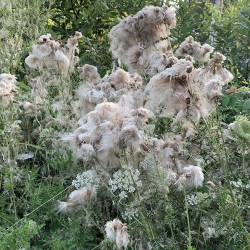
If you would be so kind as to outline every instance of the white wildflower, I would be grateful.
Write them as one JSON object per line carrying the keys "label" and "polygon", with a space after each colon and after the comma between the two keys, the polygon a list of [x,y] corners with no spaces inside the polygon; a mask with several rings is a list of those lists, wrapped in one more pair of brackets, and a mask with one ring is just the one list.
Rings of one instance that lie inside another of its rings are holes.
{"label": "white wildflower", "polygon": [[112,192],[120,191],[119,192],[118,196],[122,199],[126,198],[128,195],[128,193],[133,193],[135,192],[137,188],[142,186],[142,182],[139,179],[140,172],[138,170],[132,171],[133,170],[128,170],[122,169],[124,170],[119,170],[113,174],[113,178],[109,180],[109,184],[111,188]]}
{"label": "white wildflower", "polygon": [[194,206],[198,204],[197,198],[196,195],[192,195],[194,194],[190,195],[188,194],[186,198],[187,199],[187,203],[192,206]]}
{"label": "white wildflower", "polygon": [[141,165],[143,169],[148,170],[156,169],[155,168],[157,163],[155,158],[151,156],[146,156],[144,160],[140,162],[140,166]]}
{"label": "white wildflower", "polygon": [[148,124],[146,125],[142,128],[144,132],[148,134],[149,135],[153,135],[154,133],[155,128],[155,124]]}
{"label": "white wildflower", "polygon": [[208,227],[204,229],[203,236],[206,240],[216,236],[215,228],[209,227]]}
{"label": "white wildflower", "polygon": [[72,185],[77,189],[79,189],[83,187],[90,187],[96,190],[98,190],[98,188],[100,184],[100,180],[95,170],[91,169],[82,173],[77,174],[76,179],[72,181]]}
{"label": "white wildflower", "polygon": [[231,184],[235,187],[239,189],[243,187],[243,184],[241,180],[237,180],[239,181],[230,181]]}
{"label": "white wildflower", "polygon": [[133,219],[138,217],[138,208],[134,207],[133,204],[130,204],[128,207],[121,212],[122,218],[125,220],[133,220]]}
{"label": "white wildflower", "polygon": [[24,161],[25,160],[30,159],[34,157],[34,153],[30,152],[28,153],[26,153],[18,154],[17,159],[20,160]]}

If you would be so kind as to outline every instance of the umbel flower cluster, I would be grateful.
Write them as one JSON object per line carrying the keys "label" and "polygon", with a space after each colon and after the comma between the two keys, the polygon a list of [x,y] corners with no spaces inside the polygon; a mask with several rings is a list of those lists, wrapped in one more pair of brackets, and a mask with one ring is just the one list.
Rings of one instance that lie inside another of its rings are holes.
{"label": "umbel flower cluster", "polygon": [[139,180],[140,173],[137,169],[133,172],[131,172],[131,168],[127,167],[128,168],[123,171],[119,170],[113,174],[113,178],[109,180],[109,184],[113,193],[119,191],[119,195],[120,199],[123,199],[127,197],[127,193],[134,193],[138,187],[142,186],[142,184],[141,180]]}
{"label": "umbel flower cluster", "polygon": [[[109,36],[111,45],[110,49],[119,65],[114,66],[111,73],[107,73],[104,77],[100,76],[96,67],[88,64],[78,66],[77,70],[82,81],[74,92],[75,96],[69,99],[71,94],[69,83],[70,77],[80,59],[75,55],[78,51],[78,41],[82,36],[80,32],[76,32],[74,36],[69,38],[66,44],[54,38],[49,34],[41,36],[33,47],[32,51],[25,61],[27,65],[44,74],[34,78],[26,77],[31,89],[34,103],[26,102],[22,104],[26,115],[36,115],[46,101],[49,86],[55,86],[58,90],[58,95],[51,108],[55,115],[47,118],[49,124],[53,121],[58,125],[70,124],[67,128],[71,133],[63,134],[60,141],[65,141],[71,150],[75,161],[81,160],[92,168],[78,175],[72,183],[76,190],[71,192],[67,201],[59,201],[58,210],[69,214],[92,201],[97,203],[101,196],[98,192],[104,187],[109,188],[110,197],[115,197],[113,204],[120,205],[129,200],[135,207],[144,224],[145,219],[142,214],[140,203],[149,196],[151,182],[147,178],[155,180],[155,176],[160,176],[164,184],[156,188],[166,190],[170,187],[179,190],[196,188],[203,185],[204,177],[203,170],[187,157],[187,151],[192,149],[187,140],[194,136],[201,119],[209,116],[214,110],[217,99],[221,94],[222,87],[233,79],[232,74],[222,66],[226,57],[218,52],[214,52],[214,48],[207,44],[202,45],[190,36],[174,51],[171,47],[169,36],[170,30],[176,26],[175,8],[164,6],[160,7],[148,6],[137,13],[126,17],[110,31]],[[107,238],[114,242],[118,248],[127,247],[130,241],[127,226],[118,219],[113,218],[105,226]],[[0,96],[2,102],[13,101],[13,95],[16,91],[14,75],[0,74]],[[154,133],[154,125],[147,124],[159,116],[171,118],[171,132],[165,132],[159,136]],[[244,131],[246,121],[237,120],[237,132],[241,123]],[[71,104],[72,114],[68,115],[66,111]],[[200,154],[194,150],[191,154],[195,156]],[[79,121],[70,123],[71,118]],[[127,214],[136,214],[129,211],[125,210]],[[242,133],[238,132],[239,136],[243,137]]]}

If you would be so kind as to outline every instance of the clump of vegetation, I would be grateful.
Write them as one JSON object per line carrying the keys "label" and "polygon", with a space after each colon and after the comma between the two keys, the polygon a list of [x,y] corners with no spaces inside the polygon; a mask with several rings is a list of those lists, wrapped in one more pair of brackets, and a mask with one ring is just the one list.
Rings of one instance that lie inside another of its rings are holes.
{"label": "clump of vegetation", "polygon": [[[114,24],[108,33],[103,27],[90,34],[90,40],[109,38],[110,46],[109,61],[99,55],[89,60],[90,51],[81,51],[88,32],[83,33],[77,22],[67,22],[70,15],[76,15],[78,21],[81,14],[77,9],[85,11],[86,17],[91,16],[90,6],[72,4],[63,7],[70,9],[69,15],[60,20],[56,0],[51,10],[47,2],[43,5],[37,0],[36,7],[42,6],[48,8],[48,16],[40,18],[41,22],[48,20],[53,32],[42,29],[30,39],[34,42],[21,50],[22,44],[28,40],[21,31],[29,30],[28,20],[30,9],[29,1],[23,1],[26,9],[22,17],[24,21],[16,43],[17,53],[11,52],[17,64],[9,64],[1,58],[3,66],[0,76],[1,140],[0,176],[1,210],[0,221],[1,249],[181,249],[248,249],[250,241],[249,228],[249,145],[250,123],[248,111],[247,88],[226,87],[239,80],[223,65],[228,65],[227,55],[218,52],[220,40],[211,46],[207,36],[207,43],[195,41],[200,36],[187,36],[180,42],[180,26],[177,21],[181,21],[184,13],[192,13],[192,7],[182,0],[177,7],[177,18],[175,8],[160,4],[143,6],[131,15],[124,14],[119,21],[105,15],[92,20],[108,20],[109,27]],[[236,117],[232,117],[231,101],[238,92],[245,96],[240,108],[235,108]],[[60,38],[55,30],[60,24],[73,33],[66,39],[64,32]],[[9,8],[11,16],[16,19],[18,10]],[[96,49],[107,46],[106,41],[96,43]],[[211,22],[211,16],[218,18],[211,9],[207,22]],[[115,3],[107,2],[106,9]],[[216,31],[211,32],[216,39]],[[3,8],[11,6],[4,3]],[[109,67],[109,72],[102,72]],[[102,4],[97,0],[96,6]],[[42,26],[38,21],[37,28]]]}

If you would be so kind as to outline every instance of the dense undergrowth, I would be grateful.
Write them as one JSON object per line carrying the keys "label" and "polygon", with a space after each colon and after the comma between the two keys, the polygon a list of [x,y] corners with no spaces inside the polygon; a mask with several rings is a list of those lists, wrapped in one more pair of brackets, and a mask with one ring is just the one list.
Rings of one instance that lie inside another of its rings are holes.
{"label": "dense undergrowth", "polygon": [[250,111],[249,73],[250,51],[249,43],[250,21],[249,2],[245,0],[231,4],[226,1],[222,13],[203,1],[193,6],[192,1],[179,1],[175,8],[163,6],[162,1],[133,1],[133,6],[127,1],[110,0],[102,1],[12,1],[1,2],[0,52],[0,249],[197,249],[250,249],[250,224],[249,209],[250,187],[249,175]]}

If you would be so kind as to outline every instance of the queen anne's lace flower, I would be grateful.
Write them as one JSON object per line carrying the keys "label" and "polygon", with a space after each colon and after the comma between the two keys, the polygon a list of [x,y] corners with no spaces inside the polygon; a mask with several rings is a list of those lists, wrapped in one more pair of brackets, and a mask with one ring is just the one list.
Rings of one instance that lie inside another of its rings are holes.
{"label": "queen anne's lace flower", "polygon": [[113,192],[119,192],[118,196],[122,199],[126,198],[128,195],[128,193],[134,193],[137,188],[142,186],[142,184],[141,180],[139,180],[140,173],[137,169],[133,171],[134,170],[126,169],[121,169],[123,170],[119,170],[113,174],[113,178],[109,180],[109,184],[112,191]]}
{"label": "queen anne's lace flower", "polygon": [[82,173],[77,174],[76,179],[72,181],[72,185],[77,189],[79,189],[83,187],[90,187],[95,189],[96,190],[98,189],[100,182],[100,180],[95,170],[91,169]]}
{"label": "queen anne's lace flower", "polygon": [[148,134],[149,135],[153,135],[155,130],[155,125],[153,124],[148,124],[146,125],[142,128],[144,132]]}
{"label": "queen anne's lace flower", "polygon": [[136,217],[137,219],[138,215],[138,207],[137,209],[134,205],[133,207],[133,204],[130,204],[128,207],[121,212],[122,218],[125,220],[132,220]]}
{"label": "queen anne's lace flower", "polygon": [[187,195],[187,198],[186,196],[188,204],[192,206],[198,205],[197,204],[197,197],[194,195]]}
{"label": "queen anne's lace flower", "polygon": [[141,165],[143,169],[148,170],[150,170],[155,169],[155,168],[157,164],[157,162],[155,158],[151,156],[148,156],[147,158],[146,156],[144,160],[140,162],[140,166]]}

